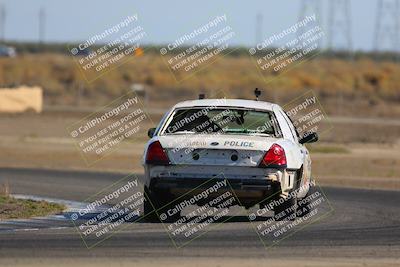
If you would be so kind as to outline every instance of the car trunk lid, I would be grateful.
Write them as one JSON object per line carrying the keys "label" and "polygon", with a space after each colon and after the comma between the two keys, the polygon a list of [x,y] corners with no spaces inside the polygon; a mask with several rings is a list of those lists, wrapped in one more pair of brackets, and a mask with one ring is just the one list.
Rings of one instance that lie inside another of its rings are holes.
{"label": "car trunk lid", "polygon": [[209,165],[232,166],[257,166],[266,152],[277,140],[277,138],[262,136],[250,135],[213,135],[183,134],[181,135],[175,135],[161,136],[159,140],[162,146],[167,153],[171,163],[175,165]]}

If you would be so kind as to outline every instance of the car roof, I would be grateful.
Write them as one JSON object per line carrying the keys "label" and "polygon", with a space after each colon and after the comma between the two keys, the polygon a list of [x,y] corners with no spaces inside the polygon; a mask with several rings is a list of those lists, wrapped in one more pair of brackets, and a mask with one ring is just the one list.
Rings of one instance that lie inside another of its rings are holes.
{"label": "car roof", "polygon": [[279,107],[278,105],[273,103],[261,101],[252,100],[236,99],[202,99],[200,100],[194,100],[184,101],[176,104],[173,108],[177,108],[198,107],[206,107],[213,106],[220,107],[218,106],[225,107],[239,107],[253,109],[267,110],[271,111],[275,107]]}

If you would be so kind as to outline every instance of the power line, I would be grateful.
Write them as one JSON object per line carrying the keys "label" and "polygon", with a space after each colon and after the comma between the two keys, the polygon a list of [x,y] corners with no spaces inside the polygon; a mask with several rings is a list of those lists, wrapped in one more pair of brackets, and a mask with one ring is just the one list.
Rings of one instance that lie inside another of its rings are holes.
{"label": "power line", "polygon": [[[348,55],[351,63],[354,63],[354,59],[352,51],[353,51],[352,31],[351,14],[351,8],[349,0],[330,0],[329,3],[328,30],[328,50],[344,51],[348,52]],[[337,111],[340,113],[343,107],[344,99],[344,94],[342,90],[337,91]],[[354,89],[354,83],[351,87]]]}
{"label": "power line", "polygon": [[400,31],[400,0],[378,0],[378,5],[377,9],[375,26],[374,47],[374,51],[385,50],[398,51],[400,43],[399,37]]}
{"label": "power line", "polygon": [[[298,21],[301,21],[307,17],[305,16],[315,15],[317,20],[317,24],[321,26],[321,16],[322,18],[321,11],[321,1],[319,0],[301,0],[301,4],[299,14]],[[307,27],[300,27],[298,31],[297,32],[297,37],[298,37],[305,33],[308,29]],[[318,48],[321,48],[322,38],[317,41]]]}
{"label": "power line", "polygon": [[328,48],[331,50],[335,50],[352,51],[353,49],[352,35],[351,12],[350,0],[329,0],[328,37]]}
{"label": "power line", "polygon": [[263,15],[259,13],[256,17],[256,24],[255,37],[256,45],[262,42],[263,38],[262,26],[263,20]]}
{"label": "power line", "polygon": [[5,31],[6,15],[6,9],[4,5],[2,3],[0,6],[0,41],[4,41],[5,39]]}
{"label": "power line", "polygon": [[44,8],[42,6],[39,11],[39,43],[43,44],[42,43],[44,42],[45,34],[46,13]]}

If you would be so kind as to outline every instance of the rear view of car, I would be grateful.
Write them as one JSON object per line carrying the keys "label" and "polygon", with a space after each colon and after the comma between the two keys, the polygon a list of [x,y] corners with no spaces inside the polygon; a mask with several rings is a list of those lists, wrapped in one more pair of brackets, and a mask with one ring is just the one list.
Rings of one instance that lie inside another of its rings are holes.
{"label": "rear view of car", "polygon": [[[243,100],[208,99],[182,102],[176,105],[165,115],[156,129],[150,129],[148,134],[151,138],[146,147],[143,160],[146,180],[145,189],[149,201],[145,201],[145,213],[149,214],[155,209],[161,209],[166,212],[172,208],[168,204],[180,197],[190,198],[204,185],[210,180],[228,181],[239,201],[240,205],[249,208],[257,204],[268,205],[262,200],[271,199],[275,196],[287,196],[301,184],[307,184],[311,178],[304,176],[304,168],[310,168],[308,151],[300,142],[289,119],[279,106],[267,102]],[[303,197],[307,194],[308,186],[295,197]],[[276,208],[276,212],[288,205],[293,205],[292,197],[289,203]],[[176,213],[176,220],[182,214]]]}

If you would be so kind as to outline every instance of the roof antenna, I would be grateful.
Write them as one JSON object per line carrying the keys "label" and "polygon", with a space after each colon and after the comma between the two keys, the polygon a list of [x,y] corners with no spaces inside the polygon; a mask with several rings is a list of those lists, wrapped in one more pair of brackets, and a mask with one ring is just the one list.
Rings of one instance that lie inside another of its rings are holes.
{"label": "roof antenna", "polygon": [[260,94],[261,96],[261,91],[257,88],[255,88],[254,93],[256,97],[256,101],[260,100],[259,99]]}
{"label": "roof antenna", "polygon": [[205,94],[204,93],[200,93],[198,97],[198,99],[205,99]]}

